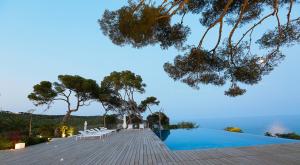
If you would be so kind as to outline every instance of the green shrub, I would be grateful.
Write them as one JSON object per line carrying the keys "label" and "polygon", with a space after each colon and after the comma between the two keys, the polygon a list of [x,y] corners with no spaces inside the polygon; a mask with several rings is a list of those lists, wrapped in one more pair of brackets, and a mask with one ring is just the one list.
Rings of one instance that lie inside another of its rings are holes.
{"label": "green shrub", "polygon": [[192,128],[198,128],[199,126],[195,124],[197,123],[189,122],[180,122],[177,124],[179,128],[191,129]]}
{"label": "green shrub", "polygon": [[56,125],[52,124],[45,124],[40,126],[36,129],[35,134],[44,136],[45,137],[54,137],[54,133],[55,131]]}
{"label": "green shrub", "polygon": [[178,125],[177,124],[174,124],[166,126],[166,129],[178,129]]}
{"label": "green shrub", "polygon": [[165,128],[168,129],[189,129],[196,128],[200,127],[195,123],[191,122],[179,122],[179,123],[171,125],[169,125]]}
{"label": "green shrub", "polygon": [[24,139],[24,141],[27,147],[28,146],[38,144],[46,142],[48,142],[48,138],[46,137],[28,137]]}
{"label": "green shrub", "polygon": [[64,137],[62,138],[72,136],[76,133],[76,128],[71,126],[70,126],[63,125],[59,127],[59,133],[60,137]]}
{"label": "green shrub", "polygon": [[0,135],[0,150],[11,149],[15,146],[14,145],[13,142],[12,142],[8,139],[4,137],[1,137]]}
{"label": "green shrub", "polygon": [[72,126],[68,127],[68,129],[66,131],[67,137],[72,136],[76,133],[76,128],[74,127],[70,127]]}
{"label": "green shrub", "polygon": [[9,141],[13,143],[14,144],[18,143],[22,141],[21,138],[22,140],[22,136],[20,132],[18,131],[12,131],[7,133],[8,137],[7,135]]}
{"label": "green shrub", "polygon": [[275,136],[282,138],[291,139],[300,140],[300,135],[299,135],[295,133],[291,133],[281,134],[278,133],[274,135],[277,135]]}

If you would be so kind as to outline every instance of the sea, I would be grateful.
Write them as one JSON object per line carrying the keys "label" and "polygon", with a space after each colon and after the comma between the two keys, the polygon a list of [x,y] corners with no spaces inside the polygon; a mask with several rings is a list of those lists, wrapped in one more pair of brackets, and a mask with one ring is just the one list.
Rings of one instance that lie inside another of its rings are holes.
{"label": "sea", "polygon": [[242,129],[245,133],[260,135],[264,135],[265,132],[271,132],[272,134],[279,133],[287,133],[294,132],[298,134],[300,134],[300,115],[285,115],[287,116],[281,115],[283,116],[270,116],[248,117],[244,117],[222,118],[205,118],[194,120],[191,121],[194,122],[198,124],[200,128],[206,128],[213,129],[222,130],[226,127],[238,127]]}

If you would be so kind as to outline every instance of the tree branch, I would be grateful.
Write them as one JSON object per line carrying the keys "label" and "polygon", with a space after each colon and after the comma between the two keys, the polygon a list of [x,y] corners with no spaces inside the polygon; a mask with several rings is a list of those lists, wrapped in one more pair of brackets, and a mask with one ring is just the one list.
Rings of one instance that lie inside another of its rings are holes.
{"label": "tree branch", "polygon": [[282,31],[280,19],[278,13],[279,12],[278,5],[278,0],[275,0],[274,3],[274,9],[276,10],[275,14],[277,22],[279,36],[280,39],[282,36]]}
{"label": "tree branch", "polygon": [[218,40],[215,46],[210,52],[216,53],[215,52],[215,51],[218,47],[220,43],[222,37],[223,23],[223,19],[221,19],[219,29]]}
{"label": "tree branch", "polygon": [[289,11],[288,9],[287,20],[287,28],[289,26],[290,22],[290,18],[293,5],[294,0],[290,0]]}
{"label": "tree branch", "polygon": [[275,9],[273,12],[267,15],[260,20],[256,23],[250,28],[247,30],[236,44],[234,47],[235,48],[236,48],[248,33],[253,30],[260,24],[268,18],[275,14]]}
{"label": "tree branch", "polygon": [[248,0],[244,0],[244,1],[241,7],[239,17],[237,21],[234,26],[230,32],[228,40],[228,45],[230,49],[230,54],[232,59],[233,58],[232,55],[233,55],[232,42],[232,37],[239,24],[240,24],[243,18],[243,16],[245,12],[245,10],[248,5]]}
{"label": "tree branch", "polygon": [[207,34],[211,29],[212,28],[222,20],[225,15],[226,15],[228,10],[230,6],[233,2],[233,0],[228,0],[227,3],[224,8],[222,13],[218,19],[209,26],[206,30],[199,43],[198,48],[201,48],[202,46],[203,41],[205,37]]}
{"label": "tree branch", "polygon": [[145,0],[141,0],[139,4],[135,6],[135,7],[132,12],[133,15],[134,13],[137,9],[143,5]]}
{"label": "tree branch", "polygon": [[185,10],[184,12],[181,19],[181,24],[183,24],[183,20],[187,12]]}
{"label": "tree branch", "polygon": [[162,6],[167,2],[169,3],[165,4],[167,5],[171,3],[169,2],[168,1],[169,0],[164,0],[158,8],[160,8],[160,11],[167,6]]}
{"label": "tree branch", "polygon": [[66,99],[60,98],[56,98],[52,100],[58,100],[68,102],[68,100]]}

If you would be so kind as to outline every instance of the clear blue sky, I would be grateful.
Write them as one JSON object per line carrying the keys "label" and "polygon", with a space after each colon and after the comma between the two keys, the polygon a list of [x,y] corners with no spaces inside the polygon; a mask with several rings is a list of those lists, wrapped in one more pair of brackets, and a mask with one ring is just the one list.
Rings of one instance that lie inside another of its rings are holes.
{"label": "clear blue sky", "polygon": [[[129,47],[120,47],[113,45],[107,37],[103,36],[96,21],[106,8],[113,9],[121,6],[121,1],[95,0],[82,1],[76,0],[48,0],[44,1],[38,0],[0,0],[0,78],[0,107],[6,110],[15,111],[25,111],[35,106],[27,98],[28,93],[32,90],[32,86],[42,80],[56,81],[59,74],[75,74],[100,81],[103,77],[113,71],[130,70],[142,76],[147,85],[145,97],[152,95],[158,97],[166,113],[174,120],[185,120],[210,117],[227,117],[295,114],[300,115],[300,73],[300,53],[300,45],[288,48],[283,51],[287,56],[284,62],[270,75],[265,77],[260,84],[253,86],[247,86],[248,91],[243,97],[231,98],[223,95],[226,87],[201,86],[199,91],[192,89],[186,85],[179,82],[175,82],[167,76],[162,67],[165,62],[173,60],[174,56],[178,54],[174,48],[164,52],[158,47],[148,47],[141,49],[136,49]],[[195,17],[188,17],[186,21],[192,25],[192,35],[189,39],[189,43],[197,43],[203,30]],[[89,107],[83,108],[75,115],[97,115],[103,113],[99,105],[95,103]],[[65,114],[64,104],[58,102],[48,111],[43,114]],[[264,29],[272,24],[264,24]],[[43,108],[38,108],[40,114]],[[210,33],[211,38],[215,37]]]}

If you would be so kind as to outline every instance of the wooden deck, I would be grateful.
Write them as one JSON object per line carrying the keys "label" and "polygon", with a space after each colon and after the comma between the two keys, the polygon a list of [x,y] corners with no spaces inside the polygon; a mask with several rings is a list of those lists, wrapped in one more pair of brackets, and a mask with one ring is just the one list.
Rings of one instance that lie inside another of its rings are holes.
{"label": "wooden deck", "polygon": [[54,165],[58,164],[83,165],[88,164],[92,165],[96,164],[111,165],[144,164],[176,164],[180,165],[184,164],[189,165],[197,164],[206,165],[232,165],[236,164],[249,165],[300,165],[300,144],[286,144],[236,148],[215,149],[203,150],[177,151],[170,151],[160,139],[150,130],[147,129],[143,131],[136,130],[128,131],[122,131],[111,136],[103,140],[99,140],[92,139],[75,141],[75,138],[60,139],[49,143],[32,146],[22,150],[0,151],[0,165],[46,165],[50,164]]}

